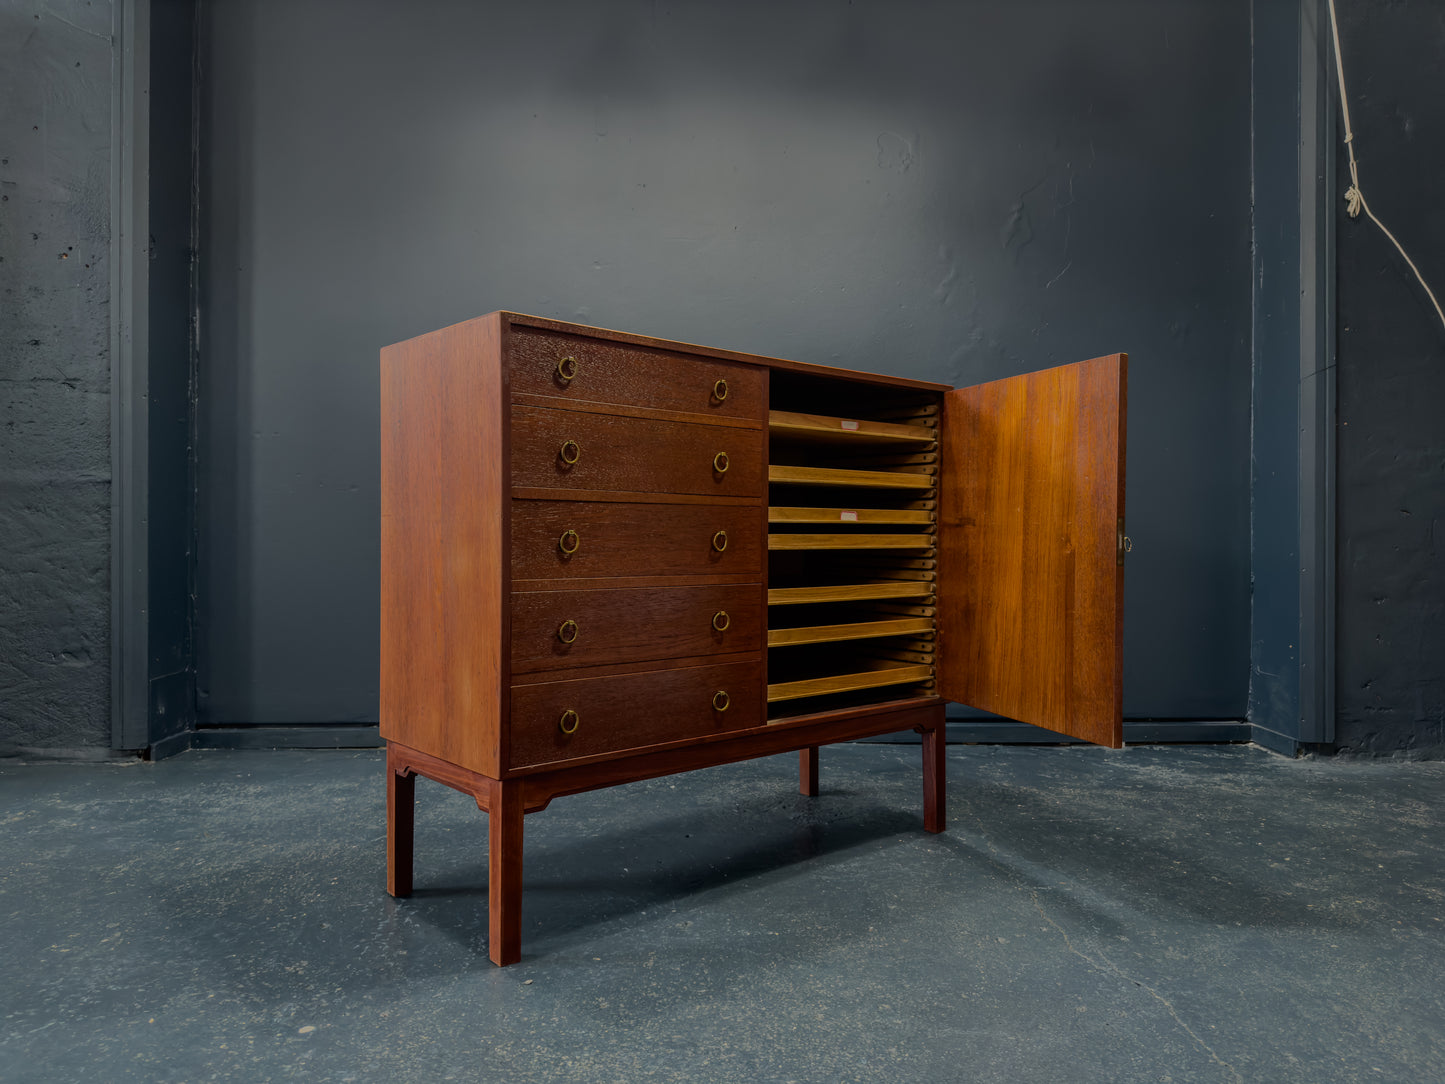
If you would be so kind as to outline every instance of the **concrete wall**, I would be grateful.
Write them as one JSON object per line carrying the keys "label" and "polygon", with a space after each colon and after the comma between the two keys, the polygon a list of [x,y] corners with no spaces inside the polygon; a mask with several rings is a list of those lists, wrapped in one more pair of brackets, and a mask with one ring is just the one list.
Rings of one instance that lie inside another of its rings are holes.
{"label": "concrete wall", "polygon": [[109,275],[112,95],[111,4],[100,0],[50,0],[46,2],[0,2],[0,236],[0,751],[107,746],[110,738],[110,512],[111,508]]}
{"label": "concrete wall", "polygon": [[[1339,405],[1337,740],[1339,748],[1374,754],[1445,755],[1445,331],[1405,262],[1371,222],[1347,218],[1341,208],[1338,221]],[[1342,42],[1362,188],[1374,212],[1396,234],[1445,304],[1445,103],[1440,73],[1445,57],[1445,8],[1435,0],[1339,0]],[[1340,153],[1339,187],[1347,189],[1346,155]]]}
{"label": "concrete wall", "polygon": [[201,720],[215,723],[365,721],[377,718],[377,352],[381,345],[501,307],[726,347],[965,384],[1120,350],[1131,352],[1128,499],[1132,551],[1126,586],[1125,714],[1133,717],[1243,718],[1249,669],[1250,7],[1246,0],[1134,0],[687,2],[560,0],[506,4],[278,1],[205,6],[198,635]]}

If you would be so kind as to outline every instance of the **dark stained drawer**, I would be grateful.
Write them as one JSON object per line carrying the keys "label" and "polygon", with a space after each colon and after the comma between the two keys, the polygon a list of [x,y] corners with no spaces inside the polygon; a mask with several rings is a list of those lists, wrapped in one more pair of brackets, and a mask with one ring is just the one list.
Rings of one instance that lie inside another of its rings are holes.
{"label": "dark stained drawer", "polygon": [[765,536],[761,507],[738,505],[672,504],[513,500],[511,506],[511,563],[513,579],[575,579],[612,576],[760,574]]}
{"label": "dark stained drawer", "polygon": [[622,405],[687,412],[763,423],[767,415],[763,392],[765,373],[761,368],[736,363],[672,353],[657,349],[513,326],[510,335],[511,387],[514,392],[552,396],[564,402],[576,401]]}
{"label": "dark stained drawer", "polygon": [[522,768],[724,733],[762,725],[763,664],[761,660],[512,686],[510,722],[510,767]]}
{"label": "dark stained drawer", "polygon": [[519,592],[512,595],[511,620],[512,669],[514,673],[555,669],[562,667],[678,658],[762,650],[764,625],[763,587],[759,584],[596,590]]}
{"label": "dark stained drawer", "polygon": [[765,484],[765,432],[758,430],[516,406],[511,413],[512,484],[517,487],[695,494],[746,498],[761,495]]}

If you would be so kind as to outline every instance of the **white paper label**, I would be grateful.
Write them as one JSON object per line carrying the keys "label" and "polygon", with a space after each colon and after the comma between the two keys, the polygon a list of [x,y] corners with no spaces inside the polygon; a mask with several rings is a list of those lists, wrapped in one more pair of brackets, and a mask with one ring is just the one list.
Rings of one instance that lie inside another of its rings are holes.
{"label": "white paper label", "polygon": [[840,420],[840,427],[845,430],[855,431],[859,429],[859,422],[854,420],[845,420]]}
{"label": "white paper label", "polygon": [[857,522],[858,520],[858,514],[856,511],[846,510],[842,510],[840,513],[840,521]]}

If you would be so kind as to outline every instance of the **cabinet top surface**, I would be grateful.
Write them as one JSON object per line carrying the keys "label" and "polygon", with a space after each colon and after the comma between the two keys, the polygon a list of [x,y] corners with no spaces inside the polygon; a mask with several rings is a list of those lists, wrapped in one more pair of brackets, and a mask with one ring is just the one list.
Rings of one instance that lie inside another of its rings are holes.
{"label": "cabinet top surface", "polygon": [[582,335],[610,341],[756,365],[774,369],[873,384],[916,389],[942,393],[950,390],[951,385],[902,377],[883,375],[842,368],[733,351],[561,321],[502,310],[479,319],[499,317],[510,325],[568,334]]}

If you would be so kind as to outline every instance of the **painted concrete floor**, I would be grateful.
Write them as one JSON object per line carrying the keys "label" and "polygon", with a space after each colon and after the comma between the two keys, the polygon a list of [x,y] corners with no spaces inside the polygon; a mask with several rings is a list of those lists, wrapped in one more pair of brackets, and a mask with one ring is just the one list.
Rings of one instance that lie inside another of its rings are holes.
{"label": "painted concrete floor", "polygon": [[1214,1082],[1445,1081],[1445,765],[1281,759],[1254,747],[950,747],[950,830],[938,837],[921,831],[918,747],[858,744],[824,749],[821,798],[796,796],[793,756],[735,765],[560,800],[528,820],[523,962],[500,970],[486,960],[485,817],[463,796],[419,782],[417,896],[399,903],[383,894],[383,790],[379,752],[193,752],[159,764],[0,767],[1,1080],[10,1081],[1131,1081]]}

